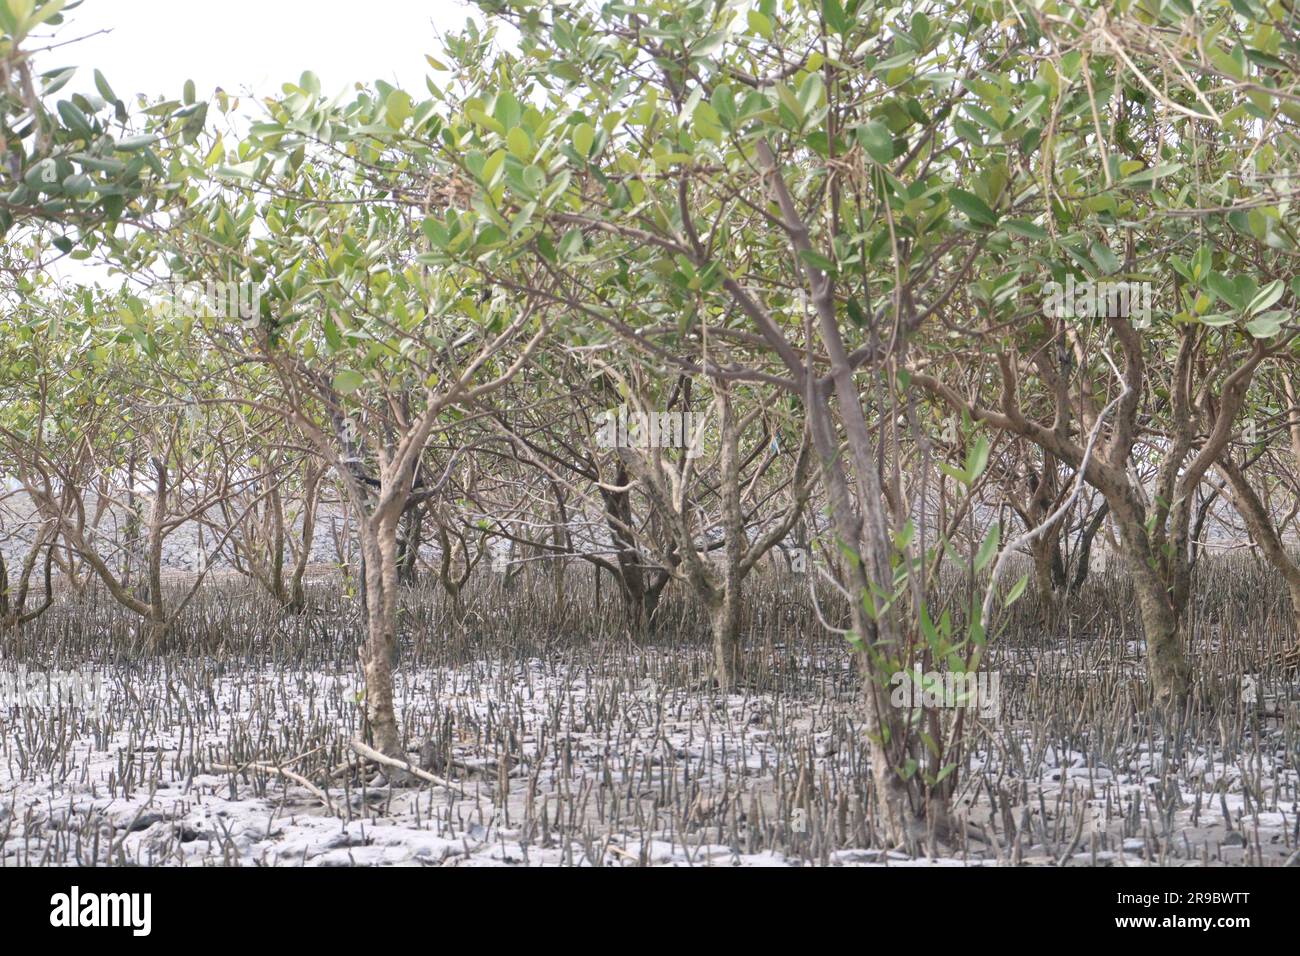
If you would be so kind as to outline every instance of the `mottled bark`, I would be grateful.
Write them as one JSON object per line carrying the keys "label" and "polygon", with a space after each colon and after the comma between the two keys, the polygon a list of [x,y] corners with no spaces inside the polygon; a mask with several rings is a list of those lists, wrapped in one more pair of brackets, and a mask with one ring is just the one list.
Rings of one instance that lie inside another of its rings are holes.
{"label": "mottled bark", "polygon": [[393,665],[397,644],[396,620],[398,577],[397,554],[397,528],[400,505],[390,501],[362,523],[360,533],[366,588],[367,639],[360,654],[366,685],[366,712],[376,749],[388,756],[397,757],[403,753],[394,705]]}

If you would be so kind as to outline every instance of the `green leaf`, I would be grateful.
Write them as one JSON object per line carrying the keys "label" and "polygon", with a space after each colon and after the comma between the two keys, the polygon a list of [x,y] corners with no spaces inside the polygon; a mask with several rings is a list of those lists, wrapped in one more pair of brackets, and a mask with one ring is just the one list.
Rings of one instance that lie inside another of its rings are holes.
{"label": "green leaf", "polygon": [[1205,286],[1213,293],[1234,309],[1243,309],[1246,303],[1235,284],[1225,276],[1219,273],[1212,273],[1205,278]]}
{"label": "green leaf", "polygon": [[1117,271],[1121,264],[1119,259],[1105,243],[1096,240],[1091,247],[1091,257],[1103,274],[1110,275]]}
{"label": "green leaf", "polygon": [[987,464],[991,447],[986,435],[980,434],[977,438],[973,446],[968,452],[965,465],[968,483],[974,483],[983,472]]}
{"label": "green leaf", "polygon": [[331,351],[337,351],[342,348],[343,343],[342,336],[338,327],[332,316],[327,315],[324,320],[323,325],[324,334],[327,344]]}
{"label": "green leaf", "polygon": [[395,129],[399,128],[412,113],[412,103],[410,95],[400,90],[395,90],[388,95],[385,104],[385,118],[389,126]]}
{"label": "green leaf", "polygon": [[967,483],[967,477],[965,472],[944,461],[938,461],[937,465],[940,471],[945,475],[958,483],[963,485]]}
{"label": "green leaf", "polygon": [[589,123],[583,122],[574,126],[571,135],[574,148],[579,155],[585,158],[590,156],[594,140],[594,129]]}
{"label": "green leaf", "polygon": [[1006,127],[1007,130],[1011,130],[1038,112],[1045,103],[1045,97],[1040,94],[1030,98],[1024,107],[1014,115]]}
{"label": "green leaf", "polygon": [[1183,165],[1176,163],[1167,163],[1144,169],[1126,178],[1124,182],[1131,184],[1139,184],[1149,182],[1172,175],[1181,169]]}
{"label": "green leaf", "polygon": [[506,127],[496,118],[485,113],[483,110],[474,108],[466,108],[466,117],[476,124],[500,135],[505,135],[506,131]]}
{"label": "green leaf", "polygon": [[115,148],[119,151],[132,152],[144,149],[156,143],[158,140],[157,136],[151,135],[137,135],[135,136],[125,137],[117,142]]}
{"label": "green leaf", "polygon": [[849,298],[846,304],[848,315],[853,324],[859,328],[864,328],[867,322],[867,317],[859,300],[855,298]]}
{"label": "green leaf", "polygon": [[97,68],[93,72],[94,82],[99,93],[104,99],[110,103],[116,102],[117,98],[108,82],[102,73]]}
{"label": "green leaf", "polygon": [[693,129],[697,136],[714,141],[721,142],[721,119],[711,103],[701,100],[696,106],[693,113]]}
{"label": "green leaf", "polygon": [[1252,315],[1260,313],[1268,309],[1280,299],[1285,290],[1284,282],[1279,279],[1272,282],[1259,291],[1249,304],[1247,311]]}
{"label": "green leaf", "polygon": [[710,102],[724,127],[729,129],[733,127],[738,115],[733,92],[730,87],[724,84],[716,86],[711,97]]}
{"label": "green leaf", "polygon": [[1022,237],[1037,240],[1046,240],[1050,237],[1046,230],[1030,222],[1023,220],[1010,219],[1002,222],[1002,227],[1009,232]]}
{"label": "green leaf", "polygon": [[823,18],[828,26],[836,33],[842,36],[847,34],[852,25],[852,19],[847,16],[843,7],[838,0],[823,0],[822,5]]}
{"label": "green leaf", "polygon": [[797,96],[803,115],[808,115],[821,104],[824,98],[825,86],[821,74],[813,73],[807,76],[799,86]]}
{"label": "green leaf", "polygon": [[531,141],[526,131],[517,126],[510,129],[507,135],[507,146],[511,154],[522,160],[530,159],[532,148]]}
{"label": "green leaf", "polygon": [[1276,310],[1262,315],[1246,324],[1245,329],[1253,337],[1259,339],[1267,339],[1276,336],[1289,319],[1291,315],[1285,310]]}
{"label": "green leaf", "polygon": [[75,132],[83,136],[91,136],[93,131],[89,121],[83,112],[70,101],[62,100],[57,103],[58,114],[65,124]]}
{"label": "green leaf", "polygon": [[1199,283],[1203,277],[1209,274],[1212,266],[1212,253],[1209,246],[1201,245],[1192,259],[1191,268],[1191,277],[1193,281]]}
{"label": "green leaf", "polygon": [[497,150],[485,161],[480,173],[481,182],[489,189],[494,188],[504,165],[506,154],[505,150]]}
{"label": "green leaf", "polygon": [[356,391],[364,382],[364,377],[360,372],[353,370],[343,370],[334,375],[333,386],[338,393],[346,395]]}
{"label": "green leaf", "polygon": [[796,122],[802,123],[804,114],[804,107],[800,100],[786,83],[777,83],[775,87],[780,104],[785,107]]}
{"label": "green leaf", "polygon": [[954,188],[948,191],[947,195],[952,205],[967,216],[974,224],[992,227],[997,224],[997,216],[987,204],[977,196],[965,190]]}
{"label": "green leaf", "polygon": [[561,260],[568,260],[580,254],[583,248],[583,235],[579,229],[574,228],[569,230],[562,238],[557,248],[557,252]]}
{"label": "green leaf", "polygon": [[1003,607],[1008,607],[1021,597],[1021,595],[1025,592],[1029,578],[1028,573],[1020,577],[1008,592],[1003,602]]}
{"label": "green leaf", "polygon": [[443,224],[436,217],[430,216],[424,219],[422,223],[422,231],[434,247],[445,248],[450,238]]}
{"label": "green leaf", "polygon": [[830,274],[834,274],[836,270],[835,263],[824,255],[810,249],[799,252],[799,258],[808,265],[824,273]]}
{"label": "green leaf", "polygon": [[886,165],[894,159],[894,142],[892,133],[886,124],[878,120],[873,120],[857,128],[857,137],[859,142],[873,160],[882,165]]}
{"label": "green leaf", "polygon": [[63,188],[65,192],[71,196],[77,197],[87,194],[93,187],[93,183],[90,177],[83,173],[73,175],[66,178],[63,182]]}

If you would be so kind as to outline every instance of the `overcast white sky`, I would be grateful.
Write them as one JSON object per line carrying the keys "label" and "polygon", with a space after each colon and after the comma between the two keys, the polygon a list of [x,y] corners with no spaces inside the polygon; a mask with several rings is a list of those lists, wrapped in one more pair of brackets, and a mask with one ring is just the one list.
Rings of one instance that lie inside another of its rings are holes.
{"label": "overcast white sky", "polygon": [[458,0],[136,0],[85,0],[58,30],[58,40],[109,30],[40,57],[40,69],[78,65],[77,79],[65,90],[93,90],[91,68],[101,69],[118,96],[129,101],[138,93],[178,96],[186,79],[194,79],[200,99],[219,85],[232,94],[279,92],[280,83],[296,80],[304,70],[311,69],[322,79],[322,92],[330,96],[356,81],[386,80],[412,90],[422,89],[428,68],[423,56],[438,50],[435,32],[460,30],[473,8]]}

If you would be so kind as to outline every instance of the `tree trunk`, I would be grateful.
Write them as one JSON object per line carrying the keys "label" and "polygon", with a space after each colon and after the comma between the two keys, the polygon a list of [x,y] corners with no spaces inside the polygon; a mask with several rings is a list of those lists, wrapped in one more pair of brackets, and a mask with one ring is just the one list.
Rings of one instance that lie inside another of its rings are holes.
{"label": "tree trunk", "polygon": [[1053,534],[1042,534],[1032,542],[1031,551],[1033,561],[1036,592],[1040,601],[1044,625],[1049,626],[1054,622],[1057,608],[1055,571],[1059,560],[1058,542]]}
{"label": "tree trunk", "polygon": [[1169,587],[1153,566],[1144,528],[1135,522],[1119,520],[1118,524],[1137,598],[1146,644],[1147,665],[1155,699],[1158,704],[1181,706],[1189,689],[1190,667],[1183,648],[1182,611],[1171,598]]}
{"label": "tree trunk", "polygon": [[147,534],[148,556],[147,601],[149,605],[149,613],[146,631],[148,644],[153,651],[160,649],[165,638],[168,625],[163,596],[162,576],[163,527],[167,512],[168,480],[168,467],[164,459],[156,456],[153,461],[155,472],[155,494],[151,509]]}
{"label": "tree trunk", "polygon": [[1075,564],[1074,573],[1067,590],[1071,593],[1080,591],[1090,570],[1090,559],[1092,544],[1109,511],[1109,502],[1103,502],[1081,533],[1075,552]]}
{"label": "tree trunk", "polygon": [[[946,826],[947,808],[942,805],[929,805],[919,792],[921,780],[914,774],[904,779],[902,770],[907,760],[910,735],[900,710],[892,706],[889,684],[891,676],[872,663],[873,652],[885,659],[900,653],[902,636],[890,610],[874,619],[866,610],[885,589],[872,587],[869,573],[880,575],[879,551],[873,566],[865,560],[886,532],[880,510],[878,481],[873,467],[866,476],[867,489],[859,489],[857,499],[871,518],[856,510],[827,397],[811,396],[806,405],[821,467],[833,531],[840,542],[854,542],[863,558],[846,566],[844,585],[851,594],[851,624],[863,686],[864,735],[869,746],[869,758],[880,823],[891,846],[912,847],[924,833],[926,815],[931,812],[939,829]],[[841,402],[843,414],[860,443],[866,424],[857,402]]]}
{"label": "tree trunk", "polygon": [[713,642],[714,676],[721,693],[730,693],[735,687],[740,671],[741,652],[740,631],[740,602],[734,588],[724,588],[718,598],[708,609]]}
{"label": "tree trunk", "polygon": [[1244,471],[1226,456],[1215,466],[1228,485],[1234,507],[1243,519],[1251,536],[1258,544],[1269,564],[1282,575],[1287,585],[1294,626],[1293,645],[1283,656],[1284,662],[1300,660],[1300,566],[1287,554],[1285,545],[1267,506],[1247,480]]}
{"label": "tree trunk", "polygon": [[289,609],[296,613],[302,613],[306,607],[304,580],[307,567],[310,561],[315,529],[315,523],[320,481],[324,474],[324,469],[312,463],[308,463],[304,473],[301,548],[296,558],[289,589]]}
{"label": "tree trunk", "polygon": [[[606,521],[616,552],[620,589],[623,598],[628,627],[636,634],[653,634],[659,594],[647,586],[644,559],[632,537],[633,520],[630,495],[627,490],[613,491],[602,490],[606,513]],[[627,485],[630,477],[623,463],[619,461],[614,482],[621,486]]]}
{"label": "tree trunk", "polygon": [[402,758],[402,747],[394,706],[393,666],[397,645],[396,623],[397,567],[397,535],[398,513],[390,502],[361,524],[361,544],[363,552],[368,635],[361,654],[366,690],[366,711],[376,748],[387,756]]}
{"label": "tree trunk", "polygon": [[404,585],[415,585],[418,568],[417,561],[422,537],[424,504],[417,504],[405,511],[401,521],[402,528],[401,545],[398,557],[398,571],[400,583]]}
{"label": "tree trunk", "polygon": [[434,514],[437,520],[436,531],[439,540],[440,554],[439,579],[449,599],[453,619],[458,626],[466,621],[466,611],[462,598],[462,584],[468,577],[470,566],[468,552],[461,537],[462,549],[466,565],[464,575],[458,578],[453,572],[453,548],[450,535],[444,522],[439,514]]}

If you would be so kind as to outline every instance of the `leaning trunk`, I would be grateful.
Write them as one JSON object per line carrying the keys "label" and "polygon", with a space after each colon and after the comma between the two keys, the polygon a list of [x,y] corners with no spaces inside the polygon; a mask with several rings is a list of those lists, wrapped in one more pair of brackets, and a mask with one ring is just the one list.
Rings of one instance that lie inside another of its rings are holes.
{"label": "leaning trunk", "polygon": [[[947,810],[944,806],[928,806],[915,790],[921,782],[916,775],[903,778],[910,734],[900,710],[892,706],[889,689],[890,676],[873,664],[872,653],[885,657],[899,654],[898,632],[888,610],[874,619],[866,609],[877,605],[878,588],[873,589],[865,559],[849,563],[843,583],[852,595],[851,624],[857,650],[856,657],[863,682],[863,721],[880,824],[890,845],[910,848],[923,834],[927,812],[932,814],[940,827],[946,822]],[[883,534],[884,523],[877,510],[870,523],[856,511],[826,403],[813,400],[807,403],[835,534],[840,541],[861,544],[866,536]],[[866,428],[856,404],[845,403],[848,414],[858,410],[853,424]],[[878,490],[873,488],[857,499],[872,505],[867,496]],[[860,550],[868,554],[871,542]],[[870,486],[875,473],[866,475]]]}
{"label": "leaning trunk", "polygon": [[1246,479],[1244,471],[1226,456],[1216,466],[1228,485],[1234,507],[1244,520],[1253,539],[1260,547],[1269,563],[1282,575],[1287,585],[1294,626],[1292,646],[1282,654],[1282,662],[1290,666],[1300,661],[1300,567],[1287,552],[1281,536],[1267,507]]}

